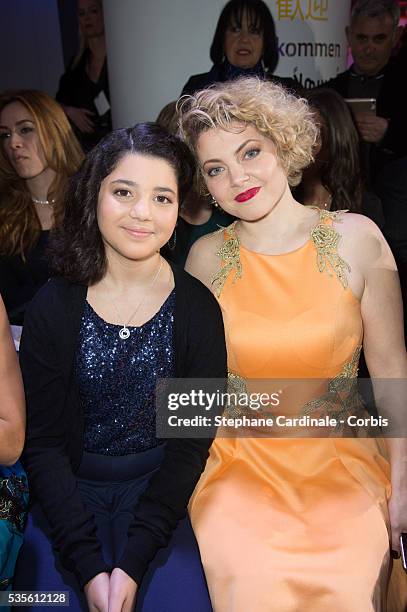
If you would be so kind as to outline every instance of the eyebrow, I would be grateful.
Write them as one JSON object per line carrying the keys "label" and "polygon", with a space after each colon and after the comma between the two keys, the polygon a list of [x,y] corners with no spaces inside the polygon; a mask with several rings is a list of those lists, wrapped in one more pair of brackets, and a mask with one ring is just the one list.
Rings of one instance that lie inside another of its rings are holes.
{"label": "eyebrow", "polygon": [[[245,141],[236,149],[236,150],[234,154],[236,156],[248,143],[252,142],[256,142],[260,143],[262,141],[255,139],[249,139]],[[209,159],[204,162],[203,165],[204,166],[208,163],[214,163],[214,162],[218,163],[222,161],[221,159]]]}
{"label": "eyebrow", "polygon": [[[24,123],[28,122],[34,125],[35,125],[33,121],[29,119],[24,119],[17,121],[15,125],[17,126]],[[9,129],[9,127],[7,126],[0,125],[0,129]]]}
{"label": "eyebrow", "polygon": [[[137,187],[139,186],[137,182],[126,179],[116,179],[110,182],[113,184],[120,183],[120,184],[124,184],[131,187]],[[167,192],[172,193],[175,197],[176,195],[175,191],[168,187],[160,186],[156,186],[155,188],[154,186],[154,191],[163,192]]]}

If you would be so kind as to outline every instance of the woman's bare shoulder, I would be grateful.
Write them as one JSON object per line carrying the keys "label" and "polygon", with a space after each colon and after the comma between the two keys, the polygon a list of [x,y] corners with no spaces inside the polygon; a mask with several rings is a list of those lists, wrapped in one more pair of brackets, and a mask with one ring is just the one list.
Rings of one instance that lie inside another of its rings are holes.
{"label": "woman's bare shoulder", "polygon": [[185,266],[185,270],[197,278],[211,290],[213,289],[211,282],[214,275],[218,270],[221,264],[218,253],[224,240],[224,228],[202,237],[195,242],[191,248]]}
{"label": "woman's bare shoulder", "polygon": [[335,228],[341,236],[341,251],[349,255],[348,259],[352,260],[361,269],[368,269],[378,265],[393,268],[395,268],[395,262],[389,246],[380,229],[372,220],[362,214],[352,213],[340,213],[335,224]]}

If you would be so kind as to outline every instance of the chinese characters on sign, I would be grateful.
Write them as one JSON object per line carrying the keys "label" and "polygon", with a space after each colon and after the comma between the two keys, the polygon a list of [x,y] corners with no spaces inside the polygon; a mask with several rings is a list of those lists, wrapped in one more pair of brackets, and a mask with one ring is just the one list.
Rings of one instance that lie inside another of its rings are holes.
{"label": "chinese characters on sign", "polygon": [[278,8],[278,20],[287,19],[293,20],[297,18],[303,20],[311,20],[326,21],[328,18],[327,14],[328,8],[328,0],[276,0],[276,4]]}

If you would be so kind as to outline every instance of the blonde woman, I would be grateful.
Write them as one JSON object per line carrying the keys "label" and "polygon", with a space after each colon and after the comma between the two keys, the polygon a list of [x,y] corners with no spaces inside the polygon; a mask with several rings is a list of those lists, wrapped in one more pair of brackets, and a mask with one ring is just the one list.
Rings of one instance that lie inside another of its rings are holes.
{"label": "blonde woman", "polygon": [[[203,238],[193,245],[185,268],[208,286],[217,296],[224,315],[229,371],[239,384],[255,390],[253,379],[307,379],[309,385],[287,387],[291,402],[283,401],[279,410],[294,417],[305,414],[325,418],[331,408],[340,409],[329,381],[351,381],[356,375],[362,343],[371,378],[406,378],[407,365],[402,326],[402,307],[396,267],[389,248],[376,226],[368,219],[355,213],[319,211],[296,203],[289,189],[300,181],[302,169],[310,163],[318,132],[306,103],[275,85],[250,78],[202,90],[182,103],[181,132],[198,158],[203,181],[219,206],[239,219],[227,229]],[[399,551],[398,534],[407,528],[407,456],[405,440],[387,439],[387,452],[374,437],[357,438],[357,431],[311,430],[299,426],[288,431],[274,426],[269,436],[218,438],[211,448],[209,460],[190,503],[190,514],[199,545],[215,612],[297,612],[301,610],[347,612],[385,611],[391,549]],[[313,402],[304,407],[305,392]],[[399,415],[405,408],[400,397]]]}
{"label": "blonde woman", "polygon": [[89,150],[105,135],[112,129],[106,53],[106,46],[102,0],[77,0],[77,8],[80,36],[80,47],[76,56],[72,61],[67,70],[61,77],[56,99],[63,107],[65,112],[72,124],[76,134],[85,151]]}
{"label": "blonde woman", "polygon": [[84,156],[61,107],[44,92],[32,90],[21,90],[4,94],[0,98],[0,289],[11,323],[22,325],[26,305],[49,277],[51,272],[46,252],[50,230],[61,223],[64,211],[63,197],[68,178],[78,170]]}

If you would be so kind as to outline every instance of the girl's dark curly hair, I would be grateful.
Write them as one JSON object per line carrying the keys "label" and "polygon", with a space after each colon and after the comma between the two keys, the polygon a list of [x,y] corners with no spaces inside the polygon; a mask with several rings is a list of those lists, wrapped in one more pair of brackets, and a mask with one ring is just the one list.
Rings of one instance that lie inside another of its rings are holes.
{"label": "girl's dark curly hair", "polygon": [[191,187],[195,171],[194,159],[186,144],[163,128],[155,123],[142,123],[130,128],[118,129],[106,136],[88,155],[79,171],[71,178],[66,196],[65,215],[62,224],[56,231],[52,241],[51,252],[55,273],[73,282],[86,285],[90,285],[102,279],[105,275],[107,263],[104,246],[97,220],[98,197],[102,181],[112,172],[123,157],[128,154],[139,154],[162,159],[168,162],[174,170],[177,181],[179,202],[181,202]]}

